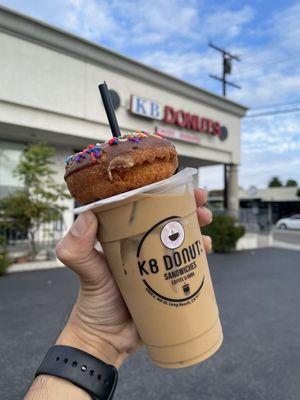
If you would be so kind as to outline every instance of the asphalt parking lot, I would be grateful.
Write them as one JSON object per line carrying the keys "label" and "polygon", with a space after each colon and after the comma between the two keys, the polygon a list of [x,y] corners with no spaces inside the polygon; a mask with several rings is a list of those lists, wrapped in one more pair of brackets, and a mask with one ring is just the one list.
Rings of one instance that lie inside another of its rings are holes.
{"label": "asphalt parking lot", "polygon": [[273,240],[287,243],[297,245],[300,247],[300,230],[279,230],[277,229],[272,232],[273,236]]}
{"label": "asphalt parking lot", "polygon": [[[158,368],[150,362],[144,349],[131,357],[122,367],[119,374],[119,383],[114,399],[119,400],[151,400],[300,400],[300,321],[299,317],[300,303],[299,289],[300,285],[300,251],[269,248],[252,251],[244,251],[226,255],[213,254],[209,258],[215,289],[219,305],[224,333],[224,343],[220,351],[212,358],[200,365],[180,370],[166,370]],[[0,377],[0,400],[14,400],[22,398],[40,361],[64,324],[76,296],[77,282],[72,273],[65,269],[10,274],[0,278],[0,351],[2,367]]]}

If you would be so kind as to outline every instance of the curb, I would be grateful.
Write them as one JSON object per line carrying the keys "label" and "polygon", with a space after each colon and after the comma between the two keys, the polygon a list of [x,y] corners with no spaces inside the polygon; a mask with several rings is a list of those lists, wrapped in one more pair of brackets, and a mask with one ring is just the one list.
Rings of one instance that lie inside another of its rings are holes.
{"label": "curb", "polygon": [[[44,270],[59,268],[63,268],[66,266],[61,263],[57,258],[56,260],[46,261],[38,261],[25,263],[13,264],[8,268],[6,272],[7,274],[21,272],[26,272]],[[295,244],[291,244],[284,242],[274,241],[267,246],[255,247],[241,248],[236,251],[255,250],[261,248],[268,248],[272,247],[300,251],[300,246]]]}
{"label": "curb", "polygon": [[59,260],[53,260],[49,261],[41,261],[29,262],[25,263],[13,264],[7,269],[6,273],[9,274],[9,273],[24,272],[43,270],[66,267],[64,266],[66,265],[62,264]]}
{"label": "curb", "polygon": [[286,249],[300,251],[300,245],[277,241],[273,241],[273,242],[270,247],[273,247]]}

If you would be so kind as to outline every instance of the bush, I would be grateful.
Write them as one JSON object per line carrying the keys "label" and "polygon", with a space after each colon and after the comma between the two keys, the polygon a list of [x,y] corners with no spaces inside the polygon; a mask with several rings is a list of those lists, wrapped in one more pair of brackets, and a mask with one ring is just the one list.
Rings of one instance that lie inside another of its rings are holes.
{"label": "bush", "polygon": [[5,239],[1,236],[0,237],[0,275],[6,274],[5,273],[7,269],[11,263],[11,261],[8,255],[8,253]]}
{"label": "bush", "polygon": [[237,221],[235,218],[225,215],[218,215],[213,217],[213,222],[208,226],[203,229],[203,234],[211,236],[212,240],[213,250],[218,253],[227,253],[235,249],[238,239],[242,237],[245,232],[245,228],[237,223]]}

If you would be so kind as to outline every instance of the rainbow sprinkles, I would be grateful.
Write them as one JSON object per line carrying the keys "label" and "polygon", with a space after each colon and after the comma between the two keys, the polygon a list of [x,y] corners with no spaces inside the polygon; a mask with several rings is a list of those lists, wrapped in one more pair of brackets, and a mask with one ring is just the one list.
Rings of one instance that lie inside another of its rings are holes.
{"label": "rainbow sprinkles", "polygon": [[82,159],[90,158],[93,163],[97,163],[97,159],[99,159],[103,150],[103,145],[107,144],[110,145],[117,145],[120,143],[128,141],[133,142],[140,142],[144,139],[149,137],[153,137],[163,139],[161,135],[157,133],[147,133],[143,131],[137,131],[139,132],[129,133],[125,134],[119,137],[114,137],[105,142],[101,144],[96,142],[96,145],[89,144],[86,148],[79,152],[73,155],[68,156],[65,160],[66,167],[75,162],[79,164]]}

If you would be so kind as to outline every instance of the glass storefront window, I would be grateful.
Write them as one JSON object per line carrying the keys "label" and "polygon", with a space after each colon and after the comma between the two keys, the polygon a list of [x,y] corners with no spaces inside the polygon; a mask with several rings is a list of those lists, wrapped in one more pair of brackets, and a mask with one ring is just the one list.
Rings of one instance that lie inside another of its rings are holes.
{"label": "glass storefront window", "polygon": [[20,143],[0,140],[0,197],[4,197],[18,189],[22,187],[22,183],[14,176],[13,172],[20,159],[22,152],[24,148],[24,144]]}

